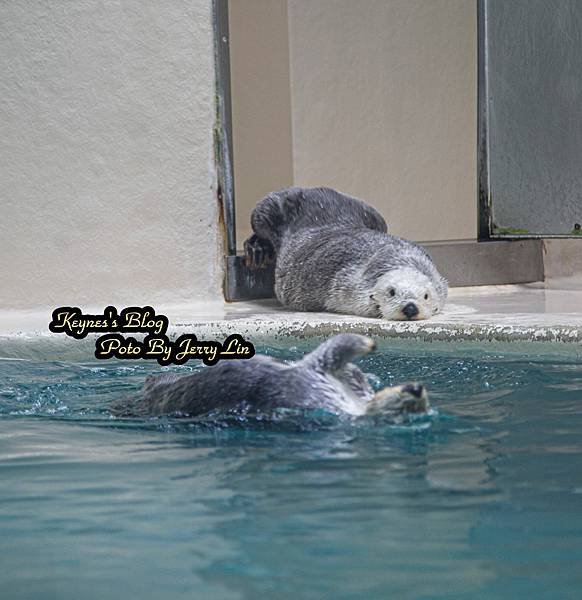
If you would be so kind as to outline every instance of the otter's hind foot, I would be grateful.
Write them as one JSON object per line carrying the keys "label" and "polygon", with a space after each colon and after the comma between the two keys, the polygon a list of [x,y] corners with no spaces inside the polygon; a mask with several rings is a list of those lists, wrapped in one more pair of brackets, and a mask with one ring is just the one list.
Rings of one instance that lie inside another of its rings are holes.
{"label": "otter's hind foot", "polygon": [[252,269],[256,269],[263,268],[275,261],[275,251],[273,246],[270,241],[258,237],[255,233],[244,242],[245,262],[246,266]]}

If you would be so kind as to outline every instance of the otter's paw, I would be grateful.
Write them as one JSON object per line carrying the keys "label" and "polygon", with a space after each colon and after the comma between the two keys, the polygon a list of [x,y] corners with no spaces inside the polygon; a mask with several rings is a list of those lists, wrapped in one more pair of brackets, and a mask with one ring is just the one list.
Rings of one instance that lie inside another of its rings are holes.
{"label": "otter's paw", "polygon": [[275,257],[275,251],[270,241],[260,238],[255,234],[254,234],[244,242],[245,262],[246,266],[252,269],[257,269],[265,267],[274,261]]}

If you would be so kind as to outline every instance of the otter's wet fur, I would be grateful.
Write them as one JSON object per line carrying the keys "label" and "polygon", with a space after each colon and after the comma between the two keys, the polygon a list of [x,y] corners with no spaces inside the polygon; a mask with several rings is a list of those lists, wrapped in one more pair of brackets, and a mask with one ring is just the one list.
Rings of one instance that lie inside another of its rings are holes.
{"label": "otter's wet fur", "polygon": [[326,311],[399,320],[428,318],[440,311],[446,301],[448,286],[426,251],[415,243],[388,234],[386,222],[377,211],[360,200],[329,188],[302,188],[294,187],[271,193],[258,203],[250,218],[254,234],[245,243],[247,265],[258,269],[270,260],[275,260],[275,293],[281,303],[290,308],[303,311]]}
{"label": "otter's wet fur", "polygon": [[232,411],[267,412],[280,408],[315,410],[320,409],[340,415],[395,415],[424,412],[428,409],[428,400],[424,388],[418,384],[410,384],[383,389],[375,394],[362,371],[351,361],[372,351],[376,345],[369,337],[353,334],[339,334],[326,341],[298,362],[287,364],[261,354],[246,360],[224,360],[215,365],[185,376],[171,373],[148,377],[142,390],[134,397],[117,403],[111,407],[112,413],[118,416],[144,417],[165,415],[188,417],[197,417],[216,412],[226,414]]}

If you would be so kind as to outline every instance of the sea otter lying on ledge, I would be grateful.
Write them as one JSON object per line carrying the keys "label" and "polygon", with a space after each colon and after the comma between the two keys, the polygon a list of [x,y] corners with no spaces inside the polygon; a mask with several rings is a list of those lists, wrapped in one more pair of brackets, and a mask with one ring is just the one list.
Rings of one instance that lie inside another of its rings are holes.
{"label": "sea otter lying on ledge", "polygon": [[426,412],[429,406],[427,394],[423,386],[416,383],[387,388],[374,393],[362,371],[349,361],[373,351],[375,344],[369,337],[353,334],[339,334],[326,341],[298,362],[287,364],[261,354],[247,360],[228,360],[185,376],[169,373],[149,377],[137,398],[113,406],[112,412],[120,416],[148,416],[167,415],[196,417],[215,411],[228,412],[243,408],[261,412],[278,408],[321,409],[340,415],[345,414],[353,416],[372,415],[394,415]]}
{"label": "sea otter lying on ledge", "polygon": [[388,234],[385,221],[377,211],[360,200],[328,188],[301,188],[295,187],[271,193],[258,204],[250,217],[254,234],[245,243],[246,262],[252,268],[259,268],[270,260],[275,259],[275,293],[280,302],[292,309],[308,311],[327,311],[396,320],[410,320],[427,319],[441,310],[447,297],[448,286],[426,251],[414,243]]}

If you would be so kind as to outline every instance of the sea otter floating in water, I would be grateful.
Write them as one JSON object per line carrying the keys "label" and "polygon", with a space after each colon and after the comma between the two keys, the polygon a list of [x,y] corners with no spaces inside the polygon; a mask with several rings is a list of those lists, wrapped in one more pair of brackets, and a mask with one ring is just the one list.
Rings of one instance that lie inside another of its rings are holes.
{"label": "sea otter floating in water", "polygon": [[355,334],[339,334],[329,339],[299,361],[288,365],[266,355],[255,355],[252,359],[222,361],[215,365],[184,376],[172,373],[149,377],[138,396],[113,407],[112,412],[120,416],[155,416],[166,415],[186,417],[197,417],[218,411],[225,414],[242,408],[251,412],[266,412],[279,408],[315,410],[320,409],[336,414],[353,416],[378,415],[397,416],[410,413],[425,413],[429,406],[427,393],[422,385],[415,383],[386,388],[374,393],[363,372],[351,361],[372,351],[376,346],[370,338]]}
{"label": "sea otter floating in water", "polygon": [[306,311],[326,311],[395,320],[412,320],[427,319],[442,310],[448,291],[447,281],[440,275],[428,253],[415,243],[388,234],[386,222],[377,211],[360,200],[328,188],[304,188],[294,187],[271,193],[258,203],[251,216],[251,223],[254,233],[245,243],[246,263],[252,268],[259,268],[271,260],[275,260],[275,293],[281,303],[291,309]]}

